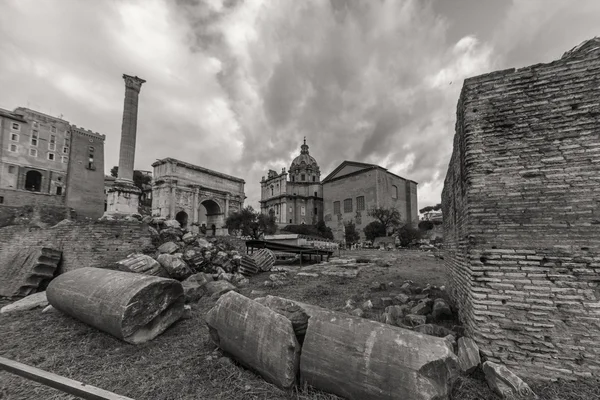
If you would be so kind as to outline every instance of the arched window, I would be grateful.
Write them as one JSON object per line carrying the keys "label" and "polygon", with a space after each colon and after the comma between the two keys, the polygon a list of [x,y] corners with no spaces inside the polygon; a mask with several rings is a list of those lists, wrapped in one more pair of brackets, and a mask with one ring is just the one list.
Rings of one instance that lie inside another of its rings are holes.
{"label": "arched window", "polygon": [[41,173],[37,171],[32,170],[27,172],[26,176],[25,185],[25,189],[28,190],[32,191],[39,192],[41,191],[42,175]]}
{"label": "arched window", "polygon": [[396,185],[392,185],[391,195],[393,199],[397,199],[398,197],[398,189]]}
{"label": "arched window", "polygon": [[274,188],[272,184],[271,186],[271,196],[275,195],[274,194]]}

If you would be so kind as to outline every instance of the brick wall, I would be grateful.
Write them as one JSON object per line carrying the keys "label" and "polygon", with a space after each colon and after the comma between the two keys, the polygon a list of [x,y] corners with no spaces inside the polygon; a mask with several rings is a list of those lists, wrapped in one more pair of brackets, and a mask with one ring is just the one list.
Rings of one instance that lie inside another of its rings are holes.
{"label": "brick wall", "polygon": [[0,227],[3,227],[11,225],[26,225],[33,221],[41,222],[52,226],[65,219],[70,219],[75,217],[75,212],[62,205],[58,205],[36,204],[38,205],[12,206],[0,205]]}
{"label": "brick wall", "polygon": [[11,226],[0,229],[0,264],[7,262],[14,252],[21,251],[29,246],[47,245],[64,251],[58,272],[63,272],[87,266],[102,267],[125,257],[132,252],[139,252],[146,246],[151,245],[151,236],[147,225],[135,222],[107,221],[95,221],[93,222],[79,222],[47,229],[38,229],[25,226]]}
{"label": "brick wall", "polygon": [[3,198],[2,204],[8,206],[21,206],[25,204],[36,205],[43,205],[64,206],[64,197],[51,194],[27,191],[25,190],[0,189],[0,194]]}
{"label": "brick wall", "polygon": [[[78,218],[87,218],[96,219],[102,216],[104,212],[104,203],[105,199],[104,190],[104,136],[85,130],[73,126],[71,138],[70,161],[68,175],[66,199],[66,204],[77,211]],[[93,161],[91,169],[89,163],[90,155],[92,155]]]}
{"label": "brick wall", "polygon": [[598,127],[600,112],[600,49],[599,42],[591,41],[557,61],[525,68],[501,71],[465,80],[458,104],[454,147],[443,190],[444,238],[448,254],[445,258],[448,269],[452,297],[460,308],[460,317],[489,360],[504,363],[522,375],[542,379],[562,378],[573,379],[584,376],[600,377],[600,240],[600,185],[600,143]]}

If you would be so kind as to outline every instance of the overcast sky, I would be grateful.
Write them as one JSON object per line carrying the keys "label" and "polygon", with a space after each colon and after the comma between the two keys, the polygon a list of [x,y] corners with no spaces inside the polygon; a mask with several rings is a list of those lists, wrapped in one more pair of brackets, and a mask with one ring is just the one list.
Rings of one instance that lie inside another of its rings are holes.
{"label": "overcast sky", "polygon": [[140,94],[135,169],[151,170],[150,163],[159,158],[172,157],[246,179],[247,204],[258,207],[260,179],[270,169],[288,168],[306,135],[310,151],[320,165],[323,178],[345,159],[378,164],[397,174],[418,182],[419,208],[438,203],[452,147],[457,100],[464,78],[495,70],[552,61],[581,42],[600,34],[600,0],[273,0],[0,0],[0,108],[11,109],[24,106],[69,120],[75,124],[106,135],[105,154],[106,173],[117,164],[124,93],[123,72],[146,79]]}

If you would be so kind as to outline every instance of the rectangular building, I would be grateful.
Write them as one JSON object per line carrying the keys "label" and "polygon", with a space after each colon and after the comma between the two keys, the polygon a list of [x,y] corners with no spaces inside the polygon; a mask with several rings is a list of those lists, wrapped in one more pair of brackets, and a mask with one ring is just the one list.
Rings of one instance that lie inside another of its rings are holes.
{"label": "rectangular building", "polygon": [[[0,109],[0,205],[8,206],[39,205],[59,206],[73,208],[80,217],[98,218],[103,214],[103,149],[105,136],[78,128],[70,125],[68,121],[26,108],[21,107],[11,111]],[[95,186],[100,172],[100,192]]]}
{"label": "rectangular building", "polygon": [[343,240],[345,235],[344,223],[350,221],[354,222],[362,240],[365,240],[364,228],[375,220],[367,215],[368,210],[379,207],[388,208],[396,208],[400,213],[403,223],[414,224],[418,223],[417,189],[417,183],[398,176],[377,165],[350,161],[344,161],[331,173],[323,180],[324,218],[326,225],[332,229],[336,240]]}

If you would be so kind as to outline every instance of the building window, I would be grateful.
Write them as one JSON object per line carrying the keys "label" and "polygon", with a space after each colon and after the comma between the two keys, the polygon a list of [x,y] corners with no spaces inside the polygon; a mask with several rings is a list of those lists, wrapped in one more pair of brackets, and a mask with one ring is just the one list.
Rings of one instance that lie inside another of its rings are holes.
{"label": "building window", "polygon": [[67,154],[69,149],[68,147],[63,147],[63,151],[62,149],[63,154]]}
{"label": "building window", "polygon": [[55,159],[55,154],[53,153],[48,153],[47,156],[48,160],[54,161]]}
{"label": "building window", "polygon": [[62,176],[58,176],[57,179],[57,181],[62,182]]}
{"label": "building window", "polygon": [[305,206],[301,206],[301,215],[304,216],[305,214]]}
{"label": "building window", "polygon": [[51,126],[51,131],[52,133],[56,133],[57,131],[56,127],[55,126]]}
{"label": "building window", "polygon": [[57,186],[56,189],[56,195],[62,195],[62,188],[61,186]]}
{"label": "building window", "polygon": [[70,139],[66,138],[64,140],[63,153],[66,154],[68,153],[70,145]]}
{"label": "building window", "polygon": [[38,154],[37,149],[29,149],[29,155],[33,157],[37,157]]}
{"label": "building window", "polygon": [[293,174],[291,177],[291,181],[294,182],[295,180],[295,178]]}
{"label": "building window", "polygon": [[291,213],[292,213],[293,210],[291,206],[289,209],[290,214]]}
{"label": "building window", "polygon": [[10,144],[9,147],[9,151],[12,152],[17,152],[17,145],[13,144]]}
{"label": "building window", "polygon": [[0,196],[0,204],[3,204],[4,202],[4,197],[2,196]]}
{"label": "building window", "polygon": [[271,186],[271,196],[275,195],[274,194],[274,188],[275,187]]}
{"label": "building window", "polygon": [[25,189],[27,190],[39,192],[41,189],[42,176],[40,172],[31,170],[27,172],[26,176],[25,185]]}
{"label": "building window", "polygon": [[301,181],[305,181],[305,174],[301,174]]}
{"label": "building window", "polygon": [[31,145],[33,146],[37,146],[38,144],[38,132],[37,130],[33,130],[32,132],[31,139]]}
{"label": "building window", "polygon": [[290,219],[289,221],[290,225],[292,223],[292,219]]}
{"label": "building window", "polygon": [[318,208],[316,207],[314,207],[314,215],[317,215],[318,213]]}
{"label": "building window", "polygon": [[344,211],[345,213],[352,212],[352,199],[345,199],[344,202]]}
{"label": "building window", "polygon": [[8,173],[13,174],[16,172],[16,167],[12,165],[8,167]]}
{"label": "building window", "polygon": [[65,156],[61,156],[61,159],[62,163],[68,163],[68,157]]}
{"label": "building window", "polygon": [[336,215],[341,213],[340,210],[340,202],[338,201],[334,201],[333,204],[333,213]]}
{"label": "building window", "polygon": [[18,142],[19,140],[19,134],[13,133],[11,133],[10,139],[11,141],[15,141]]}
{"label": "building window", "polygon": [[56,135],[50,135],[48,147],[48,150],[53,151],[57,150],[56,149]]}
{"label": "building window", "polygon": [[398,190],[397,186],[393,185],[392,186],[392,192],[391,194],[393,199],[397,199],[398,197]]}
{"label": "building window", "polygon": [[11,125],[11,129],[15,131],[20,131],[20,124],[18,123],[12,123]]}
{"label": "building window", "polygon": [[90,152],[88,156],[88,163],[87,168],[91,170],[95,170],[94,160],[94,156],[93,152]]}
{"label": "building window", "polygon": [[360,196],[356,198],[356,209],[357,211],[361,211],[365,210],[365,201],[364,196]]}
{"label": "building window", "polygon": [[316,176],[312,176],[312,181],[315,182],[316,180]]}
{"label": "building window", "polygon": [[318,194],[315,190],[314,195],[314,197],[318,197]]}

